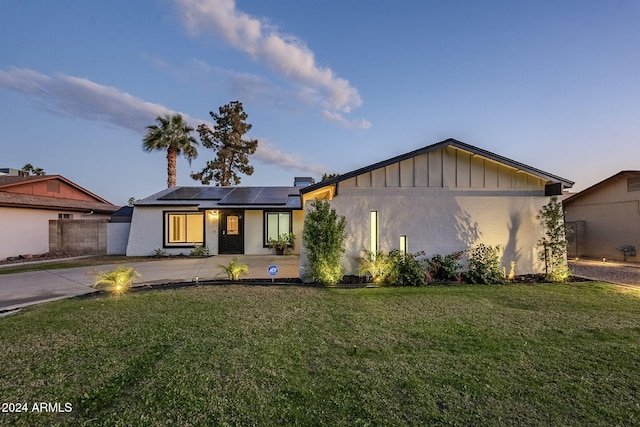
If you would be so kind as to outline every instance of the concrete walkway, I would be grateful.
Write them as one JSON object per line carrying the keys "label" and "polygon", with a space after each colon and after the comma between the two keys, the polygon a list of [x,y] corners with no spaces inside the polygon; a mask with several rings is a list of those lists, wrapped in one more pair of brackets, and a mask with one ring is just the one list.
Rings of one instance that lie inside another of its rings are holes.
{"label": "concrete walkway", "polygon": [[274,279],[298,278],[299,256],[255,255],[220,255],[207,258],[175,258],[144,262],[137,262],[53,270],[46,270],[4,275],[0,275],[0,311],[8,311],[28,305],[96,292],[92,286],[96,271],[109,271],[120,265],[132,267],[141,274],[140,278],[134,281],[134,285],[185,282],[192,282],[197,276],[199,281],[227,279],[226,275],[219,265],[228,265],[234,257],[249,267],[249,273],[240,278],[265,279],[272,279],[267,270],[270,265],[276,265],[279,271]]}
{"label": "concrete walkway", "polygon": [[574,275],[593,280],[606,282],[636,288],[640,288],[640,264],[634,263],[627,263],[612,261],[603,262],[600,260],[570,260],[568,262],[569,268]]}

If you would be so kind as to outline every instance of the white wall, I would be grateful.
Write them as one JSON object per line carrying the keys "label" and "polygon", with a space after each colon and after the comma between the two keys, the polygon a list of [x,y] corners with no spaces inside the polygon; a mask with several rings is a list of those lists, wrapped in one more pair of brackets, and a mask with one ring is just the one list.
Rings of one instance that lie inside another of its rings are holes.
{"label": "white wall", "polygon": [[378,210],[379,228],[379,250],[385,252],[399,247],[401,235],[407,235],[409,252],[425,251],[428,257],[467,249],[476,244],[498,245],[502,246],[502,265],[509,270],[511,261],[516,261],[516,274],[522,274],[542,272],[542,266],[537,257],[538,251],[536,243],[542,236],[543,231],[536,216],[540,208],[550,199],[540,195],[540,191],[497,191],[437,188],[373,188],[341,187],[340,192],[330,203],[340,215],[344,215],[347,220],[346,230],[347,234],[346,253],[343,262],[346,274],[354,274],[357,270],[355,258],[362,255],[362,249],[370,249],[370,211]]}
{"label": "white wall", "polygon": [[59,214],[72,214],[74,219],[93,219],[108,218],[108,215],[88,215],[86,216],[81,213],[61,210],[59,211],[39,209],[19,208],[0,207],[0,259],[21,255],[32,255],[41,254],[49,252],[49,220],[57,220]]}
{"label": "white wall", "polygon": [[[160,248],[171,254],[189,253],[192,248],[163,248],[163,211],[193,211],[197,208],[167,207],[157,207],[135,206],[133,214],[131,228],[126,252],[127,256],[148,256],[156,249]],[[274,254],[274,249],[263,247],[263,226],[264,219],[262,210],[244,210],[244,254]],[[205,211],[205,243],[212,255],[218,254],[219,234],[219,217],[214,218],[213,211]],[[293,216],[294,222],[293,230],[297,239],[294,253],[300,253],[302,228],[304,215],[303,211],[295,211]]]}

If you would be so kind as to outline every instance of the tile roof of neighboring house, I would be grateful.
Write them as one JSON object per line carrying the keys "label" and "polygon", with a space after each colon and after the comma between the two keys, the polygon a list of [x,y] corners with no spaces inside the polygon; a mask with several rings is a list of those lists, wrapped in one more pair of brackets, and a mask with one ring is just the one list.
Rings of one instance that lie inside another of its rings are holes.
{"label": "tile roof of neighboring house", "polygon": [[301,201],[299,195],[300,187],[221,187],[202,186],[198,187],[175,187],[167,189],[141,200],[135,202],[135,206],[195,206],[199,209],[275,209],[279,208],[288,209],[301,209]]}
{"label": "tile roof of neighboring house", "polygon": [[[117,211],[120,207],[114,205],[102,198],[69,180],[59,175],[48,175],[44,176],[29,176],[25,177],[17,176],[0,176],[0,206],[19,207],[42,209],[59,209],[91,212],[100,213],[111,213]],[[94,201],[89,201],[52,197],[11,192],[12,187],[29,183],[49,180],[57,180],[63,182],[96,200]]]}
{"label": "tile roof of neighboring house", "polygon": [[401,155],[349,172],[340,175],[331,179],[301,188],[300,192],[304,194],[332,184],[336,184],[342,181],[359,175],[368,172],[426,153],[450,146],[467,152],[511,167],[528,173],[546,180],[552,183],[561,183],[563,187],[568,188],[572,187],[574,182],[510,159],[454,139],[450,138],[445,140]]}
{"label": "tile roof of neighboring house", "polygon": [[627,171],[622,171],[615,174],[583,190],[568,197],[563,200],[563,204],[570,203],[595,190],[596,190],[604,184],[616,179],[623,178],[636,178],[640,179],[640,171],[632,170],[625,170]]}

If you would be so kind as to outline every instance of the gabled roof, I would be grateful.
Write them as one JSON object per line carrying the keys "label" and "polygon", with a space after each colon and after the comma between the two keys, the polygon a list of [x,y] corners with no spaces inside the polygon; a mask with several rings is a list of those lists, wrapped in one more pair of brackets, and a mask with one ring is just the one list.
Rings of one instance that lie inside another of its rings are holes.
{"label": "gabled roof", "polygon": [[60,175],[45,175],[43,176],[28,176],[24,177],[20,176],[0,176],[0,192],[7,191],[12,187],[18,186],[27,183],[33,183],[43,181],[59,180],[75,188],[81,192],[86,194],[100,202],[112,205],[111,203],[77,184]]}
{"label": "gabled roof", "polygon": [[563,204],[566,204],[568,202],[572,202],[586,195],[598,190],[601,187],[611,181],[616,180],[620,178],[636,178],[640,179],[640,171],[632,170],[628,170],[626,171],[622,171],[615,174],[579,192],[568,197],[563,200]]}
{"label": "gabled roof", "polygon": [[440,149],[449,146],[476,155],[530,174],[546,180],[551,183],[561,183],[563,187],[568,188],[572,187],[574,182],[516,161],[476,147],[451,138],[443,141],[364,167],[338,176],[334,178],[305,187],[301,188],[300,192],[304,194],[321,188],[329,185],[336,184],[340,182],[371,171],[388,166],[413,157]]}
{"label": "gabled roof", "polygon": [[[47,175],[45,176],[0,176],[0,206],[42,209],[65,210],[102,213],[112,213],[120,208],[60,175]],[[26,194],[12,191],[20,186],[28,184],[52,180],[61,181],[93,199],[94,200],[83,200],[71,199],[41,195]]]}
{"label": "gabled roof", "polygon": [[280,208],[287,209],[302,209],[299,194],[300,187],[222,187],[200,186],[198,187],[175,187],[169,188],[144,199],[135,202],[135,206],[195,206],[199,209],[272,209]]}

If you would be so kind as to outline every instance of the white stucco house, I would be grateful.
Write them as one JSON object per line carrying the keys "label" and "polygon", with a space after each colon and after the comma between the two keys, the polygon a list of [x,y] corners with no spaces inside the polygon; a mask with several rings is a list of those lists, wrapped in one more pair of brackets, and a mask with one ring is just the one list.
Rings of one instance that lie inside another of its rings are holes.
{"label": "white stucco house", "polygon": [[197,245],[207,246],[211,254],[270,254],[274,252],[267,244],[269,238],[293,231],[297,238],[294,253],[301,253],[301,278],[304,273],[304,246],[301,240],[305,211],[313,200],[326,199],[347,222],[347,245],[343,262],[347,275],[357,271],[355,258],[362,255],[362,249],[387,252],[397,247],[410,252],[425,251],[428,256],[467,249],[476,244],[500,245],[503,249],[503,265],[509,269],[510,261],[515,261],[517,274],[542,272],[536,244],[543,232],[536,215],[552,196],[573,185],[571,181],[453,139],[449,139],[338,176],[327,181],[305,186],[279,187],[173,187],[136,202],[127,247],[127,255],[147,256],[158,248],[173,254],[187,253]]}
{"label": "white stucco house", "polygon": [[269,239],[293,232],[297,239],[292,253],[299,253],[304,216],[298,187],[211,187],[207,186],[185,187],[178,186],[166,189],[135,203],[126,254],[130,256],[148,256],[159,248],[170,254],[188,254],[197,245],[206,246],[211,254],[271,254],[275,251],[268,246]]}
{"label": "white stucco house", "polygon": [[[306,210],[314,199],[328,200],[338,213],[346,218],[346,252],[343,262],[347,275],[357,272],[355,258],[362,255],[362,249],[386,252],[396,248],[410,252],[425,251],[426,255],[445,254],[467,249],[479,243],[502,246],[502,265],[508,269],[512,260],[516,263],[516,274],[543,273],[543,267],[538,260],[538,250],[536,243],[544,234],[536,215],[552,196],[561,194],[564,188],[570,188],[574,182],[453,139],[448,139],[338,176],[329,180],[300,189]],[[304,276],[304,250],[301,265],[301,277]]]}

